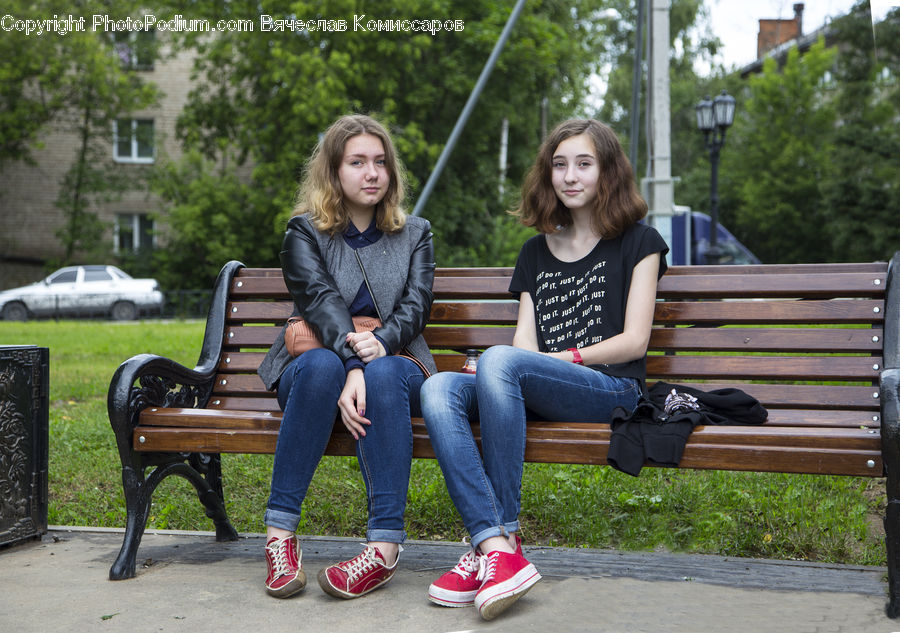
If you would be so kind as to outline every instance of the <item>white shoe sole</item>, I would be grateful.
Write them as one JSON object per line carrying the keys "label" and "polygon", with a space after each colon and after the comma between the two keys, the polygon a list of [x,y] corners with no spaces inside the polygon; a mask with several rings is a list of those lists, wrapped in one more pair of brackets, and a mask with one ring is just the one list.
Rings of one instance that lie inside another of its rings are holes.
{"label": "white shoe sole", "polygon": [[438,587],[432,584],[429,588],[428,597],[430,601],[436,604],[447,607],[463,607],[472,606],[478,590],[466,592],[456,592]]}
{"label": "white shoe sole", "polygon": [[522,596],[536,583],[542,578],[533,564],[529,564],[512,577],[502,583],[497,584],[479,591],[475,598],[474,603],[483,619],[490,620],[498,616]]}

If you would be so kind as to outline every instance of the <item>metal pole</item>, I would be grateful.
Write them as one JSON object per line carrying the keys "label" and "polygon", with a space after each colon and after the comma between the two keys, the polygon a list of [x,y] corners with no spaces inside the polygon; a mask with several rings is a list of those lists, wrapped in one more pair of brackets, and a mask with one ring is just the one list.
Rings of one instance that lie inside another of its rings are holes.
{"label": "metal pole", "polygon": [[474,107],[477,102],[503,48],[525,4],[525,0],[518,0],[508,20],[467,101],[429,178],[411,214],[418,217],[429,198],[437,180],[442,172]]}
{"label": "metal pole", "polygon": [[717,233],[719,200],[718,193],[718,171],[719,153],[720,145],[714,140],[710,149],[711,171],[710,198],[710,233],[708,254],[713,261],[709,263],[718,264],[718,259]]}
{"label": "metal pole", "polygon": [[638,148],[640,113],[640,102],[642,66],[643,38],[643,16],[645,0],[637,0],[637,12],[635,42],[635,47],[630,124],[630,152],[629,156],[633,170],[637,175]]}

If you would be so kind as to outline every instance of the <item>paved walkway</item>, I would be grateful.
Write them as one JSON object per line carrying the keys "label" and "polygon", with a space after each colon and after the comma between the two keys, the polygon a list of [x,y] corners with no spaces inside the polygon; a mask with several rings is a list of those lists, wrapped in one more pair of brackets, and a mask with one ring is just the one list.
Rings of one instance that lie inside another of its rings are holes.
{"label": "paved walkway", "polygon": [[455,563],[463,546],[422,540],[407,543],[397,574],[388,586],[356,601],[333,600],[319,589],[314,576],[326,564],[355,555],[360,549],[355,539],[303,538],[304,564],[311,582],[302,594],[287,600],[271,599],[264,592],[263,537],[249,534],[237,542],[217,543],[211,533],[147,532],[138,553],[138,577],[112,583],[106,576],[122,542],[122,531],[53,527],[43,539],[0,549],[0,632],[193,632],[461,633],[471,631],[749,633],[900,632],[900,622],[885,617],[885,569],[832,565],[688,555],[526,547],[526,554],[545,577],[508,612],[492,622],[483,622],[473,608],[447,609],[428,603],[425,593],[430,581]]}

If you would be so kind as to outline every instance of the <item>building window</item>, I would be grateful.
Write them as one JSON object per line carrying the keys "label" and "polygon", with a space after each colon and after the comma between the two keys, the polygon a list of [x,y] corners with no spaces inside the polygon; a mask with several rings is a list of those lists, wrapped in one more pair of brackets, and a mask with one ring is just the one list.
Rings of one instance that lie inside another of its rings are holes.
{"label": "building window", "polygon": [[114,33],[114,48],[123,68],[134,70],[142,70],[146,71],[153,70],[155,57],[155,30],[145,31],[118,31]]}
{"label": "building window", "polygon": [[117,214],[116,223],[115,250],[116,254],[136,253],[145,250],[151,250],[155,245],[155,223],[147,214],[126,214]]}
{"label": "building window", "polygon": [[152,163],[154,159],[154,121],[145,119],[117,119],[114,124],[114,157],[116,161],[121,162]]}

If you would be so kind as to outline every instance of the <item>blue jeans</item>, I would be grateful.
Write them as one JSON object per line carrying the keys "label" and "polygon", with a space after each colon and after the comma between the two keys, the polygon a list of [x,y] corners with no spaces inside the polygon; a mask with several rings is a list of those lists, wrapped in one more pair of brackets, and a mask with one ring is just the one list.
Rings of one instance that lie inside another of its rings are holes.
{"label": "blue jeans", "polygon": [[[366,416],[372,423],[357,443],[357,456],[367,491],[368,511],[367,540],[400,543],[405,540],[404,517],[412,455],[411,415],[420,415],[419,392],[425,377],[414,362],[398,356],[387,356],[371,361],[365,368],[366,398]],[[337,401],[343,388],[346,375],[343,363],[334,352],[324,349],[312,349],[294,359],[281,376],[277,389],[278,401],[284,412],[276,447],[270,497],[264,519],[266,525],[295,532],[301,519],[301,506],[316,468],[325,450],[338,415]]]}
{"label": "blue jeans", "polygon": [[[476,375],[443,372],[429,378],[423,386],[421,394],[422,409],[432,444],[441,467],[451,497],[471,537],[471,546],[476,547],[485,539],[518,531],[527,417],[573,422],[609,421],[616,406],[635,407],[640,395],[640,383],[637,379],[613,377],[596,370],[511,346],[494,346],[484,352],[478,362]],[[480,454],[469,424],[476,420],[480,422],[482,449]]]}

